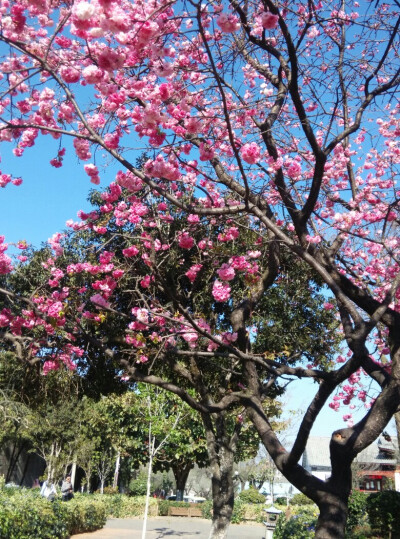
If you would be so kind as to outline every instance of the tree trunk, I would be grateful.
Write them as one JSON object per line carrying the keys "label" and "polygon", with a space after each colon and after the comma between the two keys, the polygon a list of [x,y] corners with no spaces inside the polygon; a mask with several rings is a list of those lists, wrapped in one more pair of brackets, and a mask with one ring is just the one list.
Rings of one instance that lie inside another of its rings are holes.
{"label": "tree trunk", "polygon": [[186,483],[191,469],[193,468],[193,464],[191,463],[185,466],[183,465],[177,467],[173,467],[173,472],[176,484],[176,501],[183,501],[184,497]]}
{"label": "tree trunk", "polygon": [[10,482],[16,466],[23,450],[25,446],[25,443],[23,442],[19,446],[18,442],[14,442],[12,451],[11,455],[9,459],[9,463],[6,476],[6,483]]}
{"label": "tree trunk", "polygon": [[[212,526],[210,532],[209,539],[226,539],[228,530],[231,520],[233,511],[234,501],[233,470],[233,455],[224,455],[220,460],[219,470],[217,474],[213,473],[212,480],[213,507]],[[223,449],[222,453],[227,453]]]}
{"label": "tree trunk", "polygon": [[73,489],[75,485],[76,473],[77,465],[75,457],[71,468],[71,482]]}
{"label": "tree trunk", "polygon": [[320,512],[316,528],[315,539],[342,539],[345,535],[345,529],[347,517],[347,502],[332,494],[326,493],[324,497],[325,501],[319,506]]}
{"label": "tree trunk", "polygon": [[31,453],[29,453],[25,462],[23,473],[21,478],[19,482],[19,485],[22,486],[26,475],[26,473],[28,469],[29,463],[31,459]]}
{"label": "tree trunk", "polygon": [[222,412],[215,417],[215,425],[213,425],[212,418],[206,414],[202,416],[205,429],[212,479],[213,512],[211,529],[209,539],[226,539],[232,515],[234,502],[234,483],[233,479],[234,467],[234,458],[240,430],[236,428],[230,437],[228,433],[224,415]]}
{"label": "tree trunk", "polygon": [[248,415],[260,435],[262,442],[275,463],[278,469],[289,481],[318,505],[320,511],[315,534],[315,539],[342,539],[345,535],[345,529],[347,517],[347,503],[351,488],[351,467],[352,459],[351,452],[345,442],[353,431],[349,429],[342,429],[333,433],[330,444],[330,453],[332,468],[332,475],[328,480],[323,481],[314,476],[297,463],[289,461],[287,452],[278,440],[262,410],[261,404],[257,402],[257,405],[248,409]]}
{"label": "tree trunk", "polygon": [[121,455],[120,451],[118,451],[116,461],[114,474],[113,483],[113,488],[117,488],[118,487],[118,483],[120,464],[120,459]]}
{"label": "tree trunk", "polygon": [[143,519],[142,535],[142,539],[145,539],[146,535],[147,521],[148,517],[148,513],[151,485],[151,479],[153,463],[153,458],[155,450],[155,438],[152,438],[151,433],[151,425],[150,423],[149,432],[149,453],[148,470],[147,481],[146,496],[145,509]]}

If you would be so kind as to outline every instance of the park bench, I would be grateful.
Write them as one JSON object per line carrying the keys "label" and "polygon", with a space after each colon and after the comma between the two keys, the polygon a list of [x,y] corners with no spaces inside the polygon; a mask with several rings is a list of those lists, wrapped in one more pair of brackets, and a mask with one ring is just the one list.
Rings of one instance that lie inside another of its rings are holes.
{"label": "park bench", "polygon": [[168,510],[168,515],[171,516],[176,516],[197,517],[201,517],[202,513],[200,508],[195,506],[187,507],[176,507],[170,506]]}

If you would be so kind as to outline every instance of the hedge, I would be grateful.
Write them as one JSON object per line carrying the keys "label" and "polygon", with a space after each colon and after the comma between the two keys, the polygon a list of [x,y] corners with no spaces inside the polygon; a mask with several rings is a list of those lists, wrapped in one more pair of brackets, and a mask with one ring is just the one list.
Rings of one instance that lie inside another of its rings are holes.
{"label": "hedge", "polygon": [[[139,496],[133,497],[122,494],[96,494],[92,495],[85,495],[106,505],[107,515],[111,517],[120,518],[143,516],[145,508],[146,496]],[[149,504],[148,514],[150,517],[160,515],[158,507],[159,500],[150,497]]]}
{"label": "hedge", "polygon": [[107,510],[106,505],[98,500],[94,500],[87,497],[77,496],[68,502],[63,502],[58,499],[51,502],[40,496],[38,490],[26,489],[11,489],[5,488],[0,491],[0,539],[55,539],[66,539],[73,534],[96,530],[104,526],[107,518]]}

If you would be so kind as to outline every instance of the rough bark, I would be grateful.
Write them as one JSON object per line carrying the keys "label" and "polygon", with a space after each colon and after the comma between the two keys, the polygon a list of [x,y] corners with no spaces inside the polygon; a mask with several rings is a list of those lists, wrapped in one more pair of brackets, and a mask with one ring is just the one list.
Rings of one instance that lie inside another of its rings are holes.
{"label": "rough bark", "polygon": [[218,414],[214,425],[210,416],[204,413],[203,420],[205,429],[212,476],[213,516],[209,539],[225,539],[232,516],[234,501],[234,489],[233,476],[234,458],[238,436],[236,430],[232,436],[228,435],[223,414]]}
{"label": "rough bark", "polygon": [[232,515],[234,502],[233,471],[233,455],[230,450],[223,449],[220,452],[219,464],[217,473],[214,473],[215,463],[213,467],[212,483],[213,503],[213,509],[212,526],[210,532],[209,539],[226,539]]}
{"label": "rough bark", "polygon": [[320,513],[315,534],[315,539],[342,539],[345,535],[345,529],[347,517],[347,498],[343,499],[331,493],[325,493],[324,500],[319,506]]}

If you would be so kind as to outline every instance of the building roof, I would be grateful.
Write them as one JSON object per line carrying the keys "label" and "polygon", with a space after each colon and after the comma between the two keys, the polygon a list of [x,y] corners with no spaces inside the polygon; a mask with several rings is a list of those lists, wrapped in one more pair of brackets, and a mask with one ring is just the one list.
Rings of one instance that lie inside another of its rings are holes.
{"label": "building roof", "polygon": [[[390,465],[396,465],[398,461],[398,447],[397,440],[393,439],[386,439],[381,435],[378,440],[366,448],[357,456],[356,461],[362,464],[381,465],[385,464]],[[331,437],[310,437],[307,444],[302,460],[302,465],[309,470],[324,470],[331,469],[329,446]]]}

